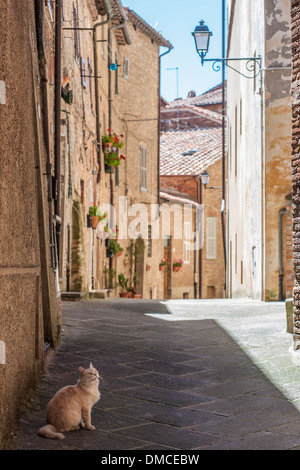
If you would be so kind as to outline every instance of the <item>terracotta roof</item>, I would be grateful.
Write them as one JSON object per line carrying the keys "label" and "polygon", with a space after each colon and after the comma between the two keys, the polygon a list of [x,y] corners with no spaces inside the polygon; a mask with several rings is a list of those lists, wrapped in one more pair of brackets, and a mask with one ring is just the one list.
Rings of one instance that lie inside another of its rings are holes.
{"label": "terracotta roof", "polygon": [[136,13],[128,7],[124,7],[124,9],[127,15],[130,22],[139,29],[147,35],[155,42],[159,44],[160,46],[167,47],[171,49],[173,49],[173,47],[171,43],[167,40],[157,31],[144,20]]}
{"label": "terracotta roof", "polygon": [[217,161],[222,158],[222,128],[196,128],[185,130],[173,130],[161,133],[160,146],[160,175],[198,175]]}
{"label": "terracotta roof", "polygon": [[[189,104],[180,105],[180,112],[184,111],[188,111],[196,118],[203,117],[208,119],[214,122],[219,124],[220,126],[222,125],[222,121],[223,119],[221,114],[207,109],[204,109],[188,103]],[[163,119],[168,119],[168,112],[173,114],[175,110],[174,107],[170,107],[167,105],[161,109],[161,115]],[[185,102],[188,100],[184,100]]]}
{"label": "terracotta roof", "polygon": [[183,197],[179,195],[175,195],[171,193],[167,192],[167,190],[162,190],[164,191],[160,191],[160,198],[165,200],[173,202],[177,202],[181,204],[190,204],[197,207],[198,206],[200,206],[200,204],[193,200],[188,198]]}
{"label": "terracotta roof", "polygon": [[189,98],[176,100],[169,102],[166,108],[173,108],[178,106],[182,107],[187,105],[196,106],[206,106],[214,104],[222,104],[222,84],[217,86],[198,96],[193,97]]}

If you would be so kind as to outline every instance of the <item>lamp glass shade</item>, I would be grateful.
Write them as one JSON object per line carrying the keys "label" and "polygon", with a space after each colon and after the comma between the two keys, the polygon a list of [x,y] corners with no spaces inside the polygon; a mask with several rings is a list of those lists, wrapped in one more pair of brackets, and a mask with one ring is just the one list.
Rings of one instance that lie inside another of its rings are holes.
{"label": "lamp glass shade", "polygon": [[212,35],[212,33],[205,24],[203,20],[201,20],[199,24],[195,29],[195,30],[192,34],[194,37],[196,49],[198,53],[206,54],[207,53],[209,48],[210,38]]}
{"label": "lamp glass shade", "polygon": [[210,178],[208,173],[205,170],[201,175],[201,181],[204,186],[207,186],[209,183]]}

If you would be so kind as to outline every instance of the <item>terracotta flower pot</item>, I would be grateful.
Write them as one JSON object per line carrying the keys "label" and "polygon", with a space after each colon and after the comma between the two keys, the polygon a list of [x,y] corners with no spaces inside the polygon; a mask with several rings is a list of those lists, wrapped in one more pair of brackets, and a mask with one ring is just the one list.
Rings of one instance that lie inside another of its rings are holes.
{"label": "terracotta flower pot", "polygon": [[129,292],[121,292],[120,295],[121,298],[127,298],[131,296],[131,293]]}
{"label": "terracotta flower pot", "polygon": [[104,144],[103,142],[103,147],[104,151],[106,151],[110,152],[112,149],[113,144],[110,142],[105,142]]}
{"label": "terracotta flower pot", "polygon": [[92,229],[95,230],[96,230],[97,226],[99,222],[99,217],[97,216],[92,216]]}
{"label": "terracotta flower pot", "polygon": [[181,267],[182,266],[173,266],[173,271],[176,272],[180,271]]}
{"label": "terracotta flower pot", "polygon": [[110,173],[110,174],[115,172],[115,168],[114,166],[110,166],[106,164],[105,165],[105,171],[106,173]]}
{"label": "terracotta flower pot", "polygon": [[150,271],[151,267],[150,265],[146,265],[146,271]]}
{"label": "terracotta flower pot", "polygon": [[164,265],[160,265],[159,268],[160,272],[161,271],[164,269]]}

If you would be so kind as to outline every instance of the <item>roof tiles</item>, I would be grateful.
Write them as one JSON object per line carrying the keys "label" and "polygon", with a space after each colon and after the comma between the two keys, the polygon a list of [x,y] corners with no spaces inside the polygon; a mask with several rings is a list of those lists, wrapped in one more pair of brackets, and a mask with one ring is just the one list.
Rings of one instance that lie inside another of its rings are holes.
{"label": "roof tiles", "polygon": [[222,128],[196,128],[188,130],[174,130],[162,133],[160,141],[160,175],[198,175],[217,161],[222,158]]}

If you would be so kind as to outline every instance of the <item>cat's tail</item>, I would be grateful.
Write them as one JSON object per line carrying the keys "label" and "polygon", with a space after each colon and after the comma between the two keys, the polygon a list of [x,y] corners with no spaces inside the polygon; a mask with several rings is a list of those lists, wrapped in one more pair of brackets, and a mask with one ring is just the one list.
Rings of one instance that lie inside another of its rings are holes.
{"label": "cat's tail", "polygon": [[57,432],[54,426],[48,424],[39,429],[39,435],[50,439],[63,439],[66,437],[61,433]]}

